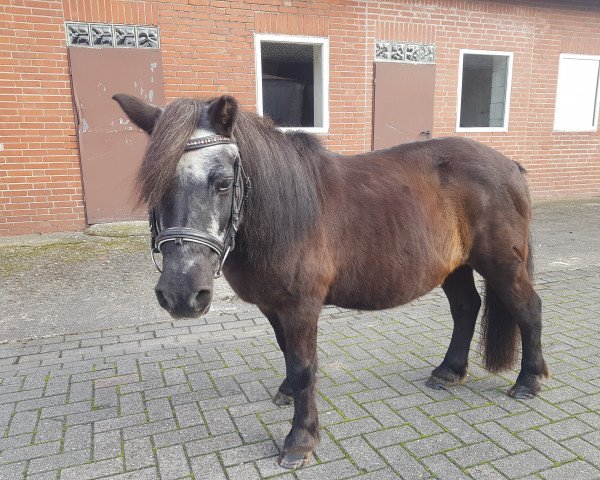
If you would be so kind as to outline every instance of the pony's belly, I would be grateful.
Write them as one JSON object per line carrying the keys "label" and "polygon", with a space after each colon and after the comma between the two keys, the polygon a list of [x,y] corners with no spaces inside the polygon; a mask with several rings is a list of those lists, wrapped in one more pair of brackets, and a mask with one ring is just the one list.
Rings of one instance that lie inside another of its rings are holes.
{"label": "pony's belly", "polygon": [[420,295],[408,294],[397,290],[392,292],[365,292],[364,290],[355,292],[330,292],[325,301],[325,305],[334,305],[343,308],[362,310],[379,310],[391,308],[406,304],[418,297],[428,292],[424,292]]}

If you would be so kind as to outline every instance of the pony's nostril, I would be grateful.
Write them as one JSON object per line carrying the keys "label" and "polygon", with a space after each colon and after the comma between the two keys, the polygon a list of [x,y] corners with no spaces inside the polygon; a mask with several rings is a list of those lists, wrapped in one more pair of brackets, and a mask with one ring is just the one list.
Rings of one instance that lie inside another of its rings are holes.
{"label": "pony's nostril", "polygon": [[194,302],[194,306],[196,310],[201,311],[206,309],[211,302],[212,294],[212,290],[208,289],[203,289],[198,292],[195,297]]}
{"label": "pony's nostril", "polygon": [[156,288],[155,291],[157,299],[161,307],[167,310],[168,310],[173,307],[172,306],[167,297],[163,291],[163,290]]}

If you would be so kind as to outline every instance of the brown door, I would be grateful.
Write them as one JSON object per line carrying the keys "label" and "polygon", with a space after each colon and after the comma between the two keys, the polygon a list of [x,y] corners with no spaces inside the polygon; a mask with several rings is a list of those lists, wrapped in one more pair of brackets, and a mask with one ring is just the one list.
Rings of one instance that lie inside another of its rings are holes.
{"label": "brown door", "polygon": [[147,218],[144,210],[134,210],[133,183],[147,143],[147,135],[129,121],[112,97],[116,93],[130,93],[158,106],[164,105],[164,87],[160,49],[99,48],[69,47],[69,54],[72,88],[75,107],[79,148],[82,170],[87,220],[88,224]]}
{"label": "brown door", "polygon": [[433,105],[435,81],[435,64],[417,64],[386,62],[375,62],[374,71],[375,78],[374,83],[373,144],[373,149],[381,149],[404,143],[428,138],[432,135],[433,119]]}

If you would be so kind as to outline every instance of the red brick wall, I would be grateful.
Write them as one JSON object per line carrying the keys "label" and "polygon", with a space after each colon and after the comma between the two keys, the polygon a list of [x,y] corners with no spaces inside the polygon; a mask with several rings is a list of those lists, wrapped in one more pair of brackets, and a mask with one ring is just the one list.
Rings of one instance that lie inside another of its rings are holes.
{"label": "red brick wall", "polygon": [[559,53],[600,54],[600,9],[592,2],[582,0],[579,7],[564,8],[568,2],[502,2],[434,0],[411,1],[269,0],[236,1],[212,0],[129,1],[113,0],[67,0],[57,1],[11,0],[0,5],[0,142],[5,144],[0,156],[0,235],[81,229],[85,226],[84,202],[69,83],[64,21],[159,24],[167,99],[183,95],[210,96],[225,92],[233,93],[247,109],[255,109],[254,33],[279,33],[329,37],[330,52],[330,130],[324,141],[332,150],[348,153],[370,150],[371,142],[373,56],[375,40],[428,42],[437,45],[434,136],[455,135],[459,50],[463,48],[514,52],[509,131],[492,133],[461,133],[493,146],[528,166],[533,193],[536,199],[600,195],[600,133],[552,133]]}
{"label": "red brick wall", "polygon": [[62,8],[62,2],[10,1],[8,6],[0,6],[0,140],[5,145],[0,155],[0,234],[14,234],[53,230],[73,230],[84,226],[84,214],[80,168],[74,131],[74,120],[71,102]]}

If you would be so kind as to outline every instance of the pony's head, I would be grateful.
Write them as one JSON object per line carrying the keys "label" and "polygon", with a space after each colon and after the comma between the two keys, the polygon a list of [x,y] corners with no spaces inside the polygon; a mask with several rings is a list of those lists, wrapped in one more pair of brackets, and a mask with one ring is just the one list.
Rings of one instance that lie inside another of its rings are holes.
{"label": "pony's head", "polygon": [[134,124],[143,129],[150,137],[144,160],[138,175],[139,202],[147,204],[153,217],[157,235],[155,249],[163,254],[161,275],[155,289],[159,304],[174,317],[198,317],[208,311],[212,298],[214,276],[220,268],[230,242],[234,239],[238,219],[232,225],[232,217],[239,213],[243,196],[243,180],[240,176],[239,151],[232,134],[238,113],[238,105],[234,97],[224,96],[216,100],[178,99],[162,110],[147,104],[133,96],[118,94],[113,97]]}

